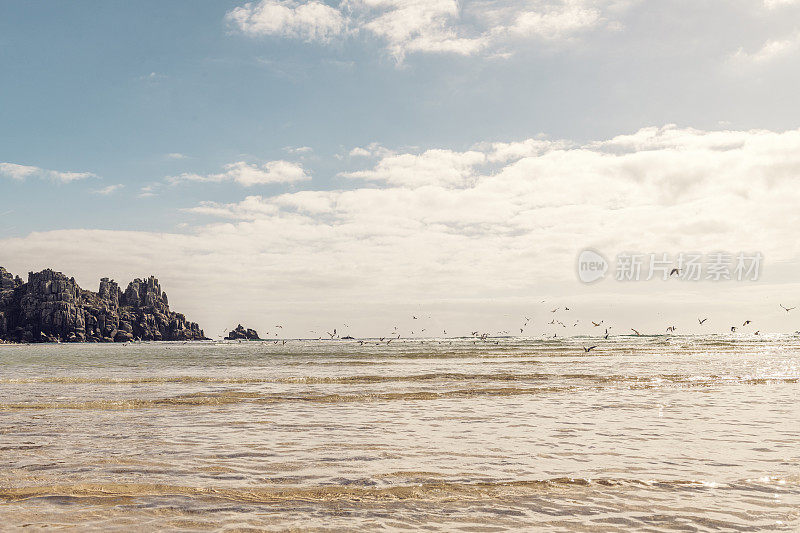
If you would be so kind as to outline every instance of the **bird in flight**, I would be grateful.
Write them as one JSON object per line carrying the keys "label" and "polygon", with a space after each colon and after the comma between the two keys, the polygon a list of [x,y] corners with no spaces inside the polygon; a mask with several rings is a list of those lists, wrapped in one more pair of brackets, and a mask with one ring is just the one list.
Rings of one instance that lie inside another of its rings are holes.
{"label": "bird in flight", "polygon": [[669,326],[666,331],[669,332],[673,332],[673,334],[676,330],[676,327],[674,326]]}
{"label": "bird in flight", "polygon": [[705,324],[703,323],[709,319],[705,318],[703,319],[698,319],[698,321],[700,325]]}
{"label": "bird in flight", "polygon": [[781,304],[780,303],[780,307],[784,309],[787,313],[792,310],[796,308],[796,307],[787,308]]}
{"label": "bird in flight", "polygon": [[585,347],[583,347],[584,351],[587,353],[591,351],[593,349],[597,347],[596,344],[595,346]]}
{"label": "bird in flight", "polygon": [[631,327],[631,331],[633,331],[635,335],[639,336],[641,335],[640,332],[632,328]]}
{"label": "bird in flight", "polygon": [[603,322],[602,319],[599,323],[592,321],[593,326],[595,327],[599,327]]}
{"label": "bird in flight", "polygon": [[680,275],[680,269],[678,268],[673,268],[670,273],[669,276],[670,277],[675,274]]}
{"label": "bird in flight", "polygon": [[731,332],[735,332],[737,328],[734,326],[731,327]]}
{"label": "bird in flight", "polygon": [[415,320],[419,319],[418,318],[418,317],[412,315],[412,319]]}
{"label": "bird in flight", "polygon": [[751,322],[751,320],[747,320],[743,323],[743,327],[749,325]]}

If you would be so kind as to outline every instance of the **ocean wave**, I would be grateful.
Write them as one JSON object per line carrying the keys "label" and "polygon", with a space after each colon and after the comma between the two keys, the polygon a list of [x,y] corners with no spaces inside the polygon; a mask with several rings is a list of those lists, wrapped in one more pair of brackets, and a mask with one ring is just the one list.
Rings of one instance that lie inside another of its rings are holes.
{"label": "ocean wave", "polygon": [[556,477],[547,479],[461,482],[438,480],[381,487],[352,484],[340,484],[305,486],[270,486],[239,488],[221,487],[199,487],[176,485],[140,483],[89,483],[59,484],[21,487],[0,487],[0,501],[5,503],[40,498],[90,498],[123,499],[150,497],[180,496],[254,503],[266,503],[284,501],[322,502],[331,501],[369,501],[384,502],[388,500],[437,500],[454,498],[483,500],[490,498],[546,492],[555,490],[627,488],[661,490],[758,490],[766,488],[796,494],[800,488],[800,481],[797,477],[749,479],[726,483],[700,480],[604,478]]}
{"label": "ocean wave", "polygon": [[230,378],[199,376],[130,377],[126,378],[65,376],[57,377],[13,378],[0,378],[0,384],[62,384],[66,385],[81,384],[104,385],[175,384],[267,384],[271,383],[294,384],[363,384],[401,382],[457,381],[485,381],[516,382],[539,381],[580,380],[601,383],[623,383],[656,384],[660,383],[691,384],[739,383],[745,384],[786,383],[800,383],[800,376],[792,375],[743,376],[662,374],[656,375],[634,375],[578,373],[515,373],[509,372],[479,373],[437,372],[433,373],[395,375],[361,375],[320,377],[312,376],[245,378]]}

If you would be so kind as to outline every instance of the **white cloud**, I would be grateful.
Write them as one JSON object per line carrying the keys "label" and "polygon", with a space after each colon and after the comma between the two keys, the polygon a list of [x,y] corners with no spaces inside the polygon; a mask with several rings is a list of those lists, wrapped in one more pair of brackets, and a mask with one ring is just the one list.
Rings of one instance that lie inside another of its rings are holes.
{"label": "white cloud", "polygon": [[770,9],[780,8],[786,6],[796,5],[800,4],[800,0],[763,0],[764,6]]}
{"label": "white cloud", "polygon": [[328,41],[331,37],[341,34],[345,27],[345,18],[341,12],[318,1],[300,2],[289,0],[262,0],[256,4],[249,3],[235,8],[226,15],[226,20],[243,33],[256,36],[269,35],[302,39],[308,41]]}
{"label": "white cloud", "polygon": [[[669,126],[642,129],[634,133],[584,144],[537,138],[504,143],[488,142],[463,152],[443,149],[385,155],[350,183],[357,187],[350,190],[310,190],[271,196],[250,195],[236,203],[204,203],[188,210],[195,215],[211,217],[209,223],[180,234],[81,230],[33,233],[21,239],[0,239],[1,261],[19,270],[52,265],[94,280],[104,274],[124,278],[150,269],[159,275],[179,310],[210,328],[243,315],[258,317],[298,307],[298,335],[308,331],[302,320],[340,320],[343,313],[363,313],[368,301],[381,302],[367,314],[411,303],[452,301],[457,308],[474,310],[520,298],[526,306],[547,297],[574,294],[586,307],[594,306],[614,317],[606,302],[611,298],[620,310],[629,299],[646,298],[675,303],[675,316],[683,316],[688,305],[706,306],[711,301],[731,303],[749,290],[746,301],[772,303],[766,297],[783,291],[797,279],[793,274],[759,284],[642,284],[628,285],[607,281],[588,290],[574,279],[574,260],[580,248],[593,246],[610,256],[622,251],[659,252],[761,251],[766,257],[765,272],[800,260],[800,248],[795,229],[799,224],[800,131],[707,131]],[[378,324],[381,317],[367,316],[364,323]],[[70,243],[85,242],[77,255]],[[375,182],[359,188],[359,178]]]}
{"label": "white cloud", "polygon": [[308,146],[292,147],[290,146],[283,149],[288,153],[296,155],[309,154],[313,152],[312,148]]}
{"label": "white cloud", "polygon": [[247,187],[275,183],[288,183],[308,180],[312,178],[300,164],[283,160],[269,161],[261,166],[241,161],[225,165],[225,172],[203,175],[192,173],[185,173],[167,178],[167,181],[174,184],[191,181],[202,182],[219,182],[232,181]]}
{"label": "white cloud", "polygon": [[17,180],[23,180],[28,177],[40,173],[42,170],[36,167],[16,164],[4,162],[0,162],[0,175]]}
{"label": "white cloud", "polygon": [[360,147],[355,147],[349,152],[349,156],[354,157],[367,157],[371,156],[371,152],[364,148]]}
{"label": "white cloud", "polygon": [[187,155],[180,153],[175,152],[166,154],[167,159],[180,160],[187,159],[188,157]]}
{"label": "white cloud", "polygon": [[34,177],[42,179],[47,179],[63,183],[68,183],[79,180],[90,178],[97,178],[95,174],[88,172],[76,172],[48,170],[33,166],[28,166],[5,162],[0,162],[0,176],[22,181],[29,177]]}
{"label": "white cloud", "polygon": [[414,187],[429,185],[456,186],[467,185],[470,178],[475,176],[476,166],[486,162],[486,155],[478,151],[456,152],[448,150],[429,150],[421,154],[409,154],[387,155],[371,170],[356,171],[341,173],[343,177],[385,182],[392,185]]}
{"label": "white cloud", "polygon": [[388,53],[401,63],[408,53],[444,53],[470,56],[485,52],[489,58],[507,57],[510,52],[496,50],[510,40],[524,38],[544,39],[550,41],[567,40],[580,33],[594,28],[606,26],[611,29],[620,25],[612,19],[634,1],[604,0],[518,0],[499,7],[495,2],[444,0],[343,0],[334,8],[315,1],[307,2],[264,0],[256,4],[246,4],[229,12],[225,18],[237,29],[250,36],[274,35],[291,38],[326,41],[334,37],[352,36],[371,37],[382,42]]}
{"label": "white cloud", "polygon": [[153,197],[157,195],[158,190],[162,187],[162,183],[152,183],[141,187],[139,192],[138,197],[142,198]]}
{"label": "white cloud", "polygon": [[535,36],[547,39],[556,39],[571,35],[577,32],[597,26],[601,20],[601,11],[587,2],[566,2],[560,5],[552,6],[541,11],[526,11],[518,14],[513,24],[509,29],[511,33],[523,36]]}
{"label": "white cloud", "polygon": [[94,194],[108,196],[121,189],[124,188],[124,184],[113,184],[115,185],[110,185],[102,188],[90,191]]}
{"label": "white cloud", "polygon": [[800,51],[800,33],[797,33],[787,39],[771,40],[766,42],[757,50],[753,52],[747,52],[742,48],[738,49],[731,57],[731,60],[738,64],[752,64],[757,65],[767,63],[784,56],[790,55]]}
{"label": "white cloud", "polygon": [[373,142],[363,147],[355,147],[351,149],[348,155],[351,157],[383,157],[389,155],[396,153],[395,152],[384,147],[379,143]]}

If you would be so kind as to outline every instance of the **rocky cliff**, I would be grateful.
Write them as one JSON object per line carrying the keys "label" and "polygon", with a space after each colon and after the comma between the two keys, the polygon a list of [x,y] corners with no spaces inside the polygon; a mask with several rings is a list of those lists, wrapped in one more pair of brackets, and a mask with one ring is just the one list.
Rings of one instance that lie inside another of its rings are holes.
{"label": "rocky cliff", "polygon": [[115,281],[104,278],[100,281],[98,293],[80,288],[74,279],[49,269],[37,273],[29,272],[27,283],[0,267],[0,340],[15,342],[121,342],[133,340],[196,340],[205,339],[203,332],[196,323],[186,321],[184,315],[170,311],[167,297],[155,277],[133,280],[123,293]]}

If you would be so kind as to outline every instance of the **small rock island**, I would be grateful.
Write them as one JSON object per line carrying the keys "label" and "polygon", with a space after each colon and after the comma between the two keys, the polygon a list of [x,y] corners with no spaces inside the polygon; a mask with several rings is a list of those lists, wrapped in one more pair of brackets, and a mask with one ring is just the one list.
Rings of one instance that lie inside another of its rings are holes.
{"label": "small rock island", "polygon": [[225,340],[261,340],[256,330],[247,328],[246,330],[240,323],[234,330],[231,330],[225,338]]}
{"label": "small rock island", "polygon": [[134,279],[123,292],[113,280],[101,278],[98,292],[81,289],[75,280],[50,269],[29,273],[27,283],[0,267],[0,342],[100,342],[205,340],[204,332],[196,323],[187,321],[184,315],[170,311],[166,292],[162,291],[157,279],[152,276],[145,279]]}

